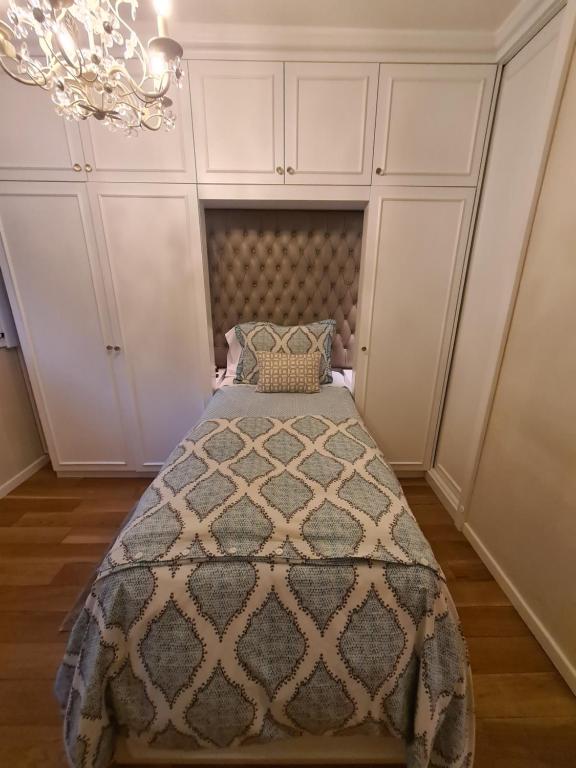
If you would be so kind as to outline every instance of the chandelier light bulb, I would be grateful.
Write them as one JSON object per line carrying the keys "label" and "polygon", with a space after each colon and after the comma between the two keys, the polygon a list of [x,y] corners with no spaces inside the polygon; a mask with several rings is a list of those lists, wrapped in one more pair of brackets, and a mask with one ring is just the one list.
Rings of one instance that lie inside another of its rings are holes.
{"label": "chandelier light bulb", "polygon": [[182,85],[182,47],[166,34],[165,17],[170,11],[170,0],[153,0],[159,23],[159,35],[144,46],[130,25],[135,19],[139,0],[9,0],[6,21],[0,20],[0,67],[16,80],[27,85],[36,85],[51,92],[57,113],[68,120],[83,120],[93,117],[112,130],[122,129],[129,136],[137,135],[143,127],[153,131],[173,128],[175,119],[167,93],[172,85]]}
{"label": "chandelier light bulb", "polygon": [[171,9],[171,0],[154,0],[154,10],[158,16],[166,17],[170,15]]}

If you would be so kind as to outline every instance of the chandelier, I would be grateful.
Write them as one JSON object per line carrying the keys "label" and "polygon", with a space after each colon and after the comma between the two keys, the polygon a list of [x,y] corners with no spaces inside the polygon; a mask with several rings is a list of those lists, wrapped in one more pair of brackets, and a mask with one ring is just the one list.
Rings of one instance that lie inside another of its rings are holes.
{"label": "chandelier", "polygon": [[92,116],[112,130],[120,129],[129,136],[136,135],[142,127],[150,130],[173,129],[175,122],[172,103],[167,94],[172,83],[181,88],[183,73],[181,66],[182,46],[167,36],[165,17],[168,12],[169,0],[153,0],[158,18],[158,36],[151,39],[146,49],[122,13],[135,20],[139,0],[8,0],[7,23],[0,21],[0,66],[14,79],[23,84],[39,86],[50,92],[58,114],[69,120],[84,120]]}

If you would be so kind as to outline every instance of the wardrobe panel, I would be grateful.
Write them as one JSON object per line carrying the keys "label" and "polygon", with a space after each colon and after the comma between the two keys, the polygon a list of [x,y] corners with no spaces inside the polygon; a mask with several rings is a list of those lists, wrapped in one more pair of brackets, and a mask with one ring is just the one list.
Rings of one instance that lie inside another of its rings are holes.
{"label": "wardrobe panel", "polygon": [[293,184],[369,184],[371,175],[378,68],[376,64],[303,63],[285,63],[286,112],[286,182]]}
{"label": "wardrobe panel", "polygon": [[38,87],[25,86],[15,81],[0,70],[0,102],[2,106],[0,122],[0,180],[59,180],[80,181],[85,178],[84,161],[78,125],[57,115],[49,93]]}
{"label": "wardrobe panel", "polygon": [[123,470],[129,465],[114,369],[114,355],[106,347],[113,345],[98,267],[84,184],[0,183],[0,234],[4,245],[6,278],[12,297],[20,339],[46,435],[54,468],[58,470]]}
{"label": "wardrobe panel", "polygon": [[399,470],[419,470],[429,469],[464,262],[474,191],[462,188],[374,188],[372,194],[368,217],[365,254],[374,254],[364,268],[361,345],[358,375],[358,401],[366,422],[386,457]]}
{"label": "wardrobe panel", "polygon": [[468,485],[480,439],[484,420],[522,252],[525,230],[545,137],[544,115],[541,106],[545,99],[550,75],[554,61],[562,14],[560,14],[509,62],[504,69],[479,213],[452,366],[433,473],[456,513],[462,492]]}
{"label": "wardrobe panel", "polygon": [[189,67],[194,131],[196,146],[198,181],[204,183],[284,184],[284,108],[283,64],[279,62],[191,61]]}
{"label": "wardrobe panel", "polygon": [[115,337],[126,366],[126,407],[132,418],[130,432],[138,452],[138,469],[151,471],[159,468],[182,437],[192,428],[202,411],[209,386],[210,367],[207,355],[207,329],[201,318],[206,315],[202,294],[203,279],[196,193],[193,188],[179,185],[131,185],[91,184],[90,194],[98,230],[101,257],[108,275],[109,304],[114,307]]}
{"label": "wardrobe panel", "polygon": [[373,184],[445,185],[476,186],[488,121],[496,70],[494,65],[432,64],[382,64],[380,69],[377,122],[375,144]]}

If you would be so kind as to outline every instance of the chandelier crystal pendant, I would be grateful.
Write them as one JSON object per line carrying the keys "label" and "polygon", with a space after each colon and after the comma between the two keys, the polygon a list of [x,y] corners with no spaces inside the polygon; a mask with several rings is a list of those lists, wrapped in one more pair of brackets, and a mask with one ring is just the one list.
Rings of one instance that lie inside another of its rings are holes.
{"label": "chandelier crystal pendant", "polygon": [[135,20],[139,0],[9,0],[6,23],[0,20],[0,65],[14,80],[27,85],[35,85],[51,92],[57,113],[68,120],[84,120],[92,116],[112,130],[120,129],[129,136],[137,135],[142,127],[154,131],[161,129],[171,130],[176,122],[171,100],[167,95],[171,84],[181,88],[183,75],[182,64],[183,49],[178,43],[167,36],[165,18],[169,9],[169,0],[153,0],[158,17],[158,36],[151,39],[146,48],[122,14],[129,15],[131,22]]}

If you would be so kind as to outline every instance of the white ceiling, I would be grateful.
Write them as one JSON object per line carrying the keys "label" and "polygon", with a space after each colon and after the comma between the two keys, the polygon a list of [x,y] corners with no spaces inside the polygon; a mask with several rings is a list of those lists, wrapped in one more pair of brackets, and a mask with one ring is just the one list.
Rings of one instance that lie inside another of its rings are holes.
{"label": "white ceiling", "polygon": [[[275,26],[338,27],[395,30],[458,30],[495,32],[522,0],[172,0],[172,18],[176,21],[190,22],[200,24],[239,24]],[[140,0],[140,15],[144,17],[151,15],[152,0]]]}

